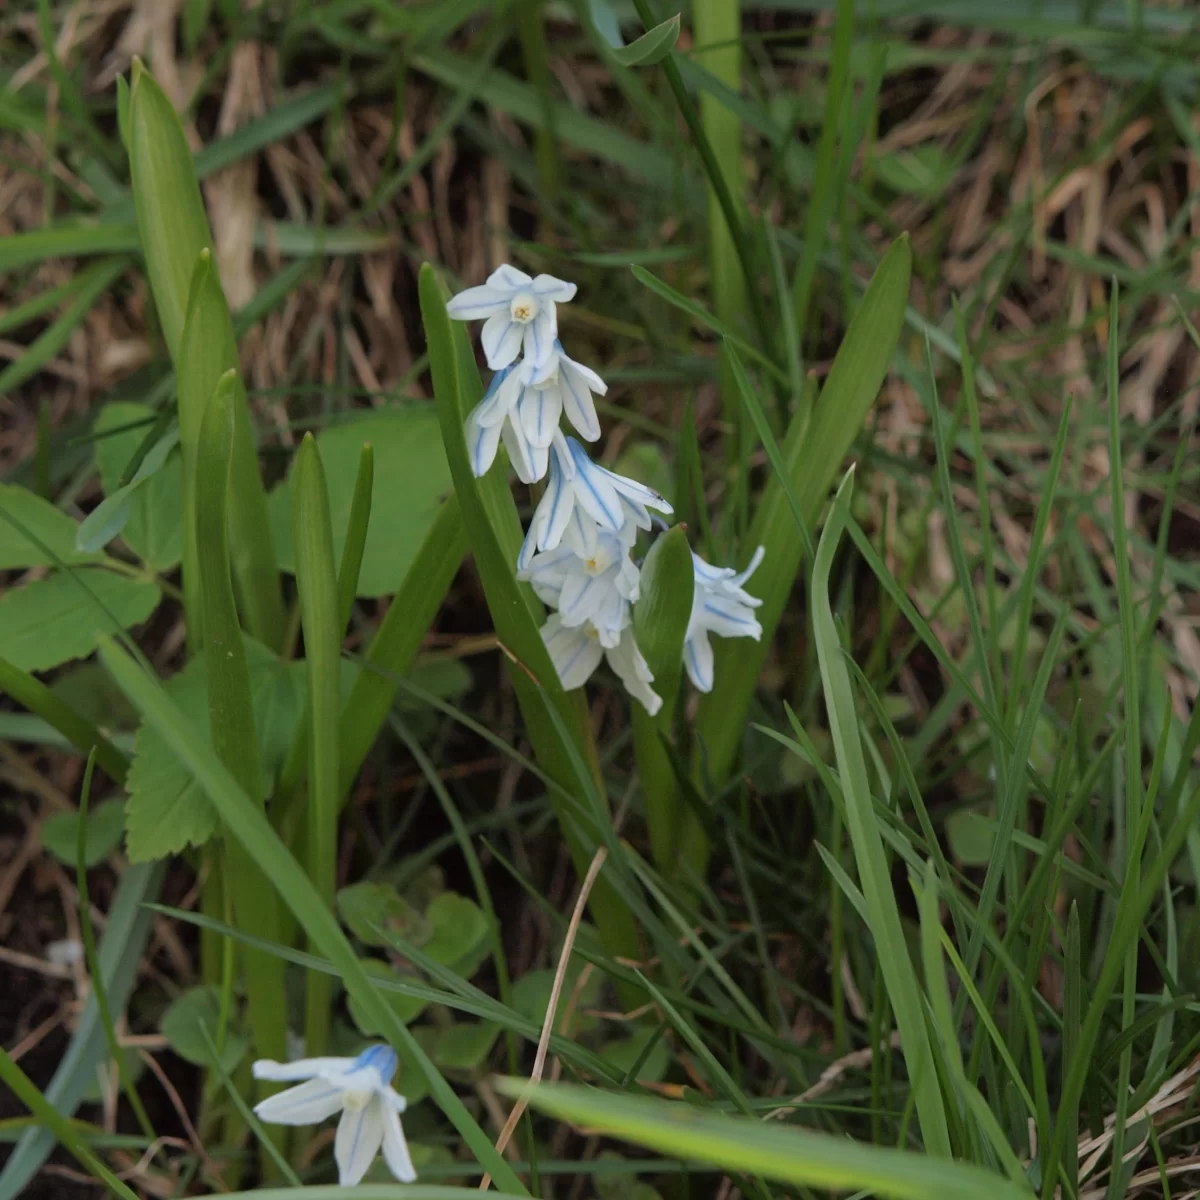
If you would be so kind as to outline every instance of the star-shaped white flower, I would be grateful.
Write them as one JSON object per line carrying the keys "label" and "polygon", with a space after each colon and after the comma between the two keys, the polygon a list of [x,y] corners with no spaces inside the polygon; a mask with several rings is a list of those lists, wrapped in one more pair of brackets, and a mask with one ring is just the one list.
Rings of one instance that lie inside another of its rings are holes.
{"label": "star-shaped white flower", "polygon": [[547,488],[536,509],[517,562],[519,572],[527,569],[535,552],[555,549],[560,544],[577,506],[603,530],[616,534],[628,523],[644,530],[651,527],[650,508],[669,515],[673,510],[669,503],[650,488],[595,464],[577,440],[560,436],[553,441]]}
{"label": "star-shaped white flower", "polygon": [[631,625],[626,625],[617,644],[608,648],[601,644],[599,632],[590,621],[576,627],[565,626],[560,613],[552,613],[544,625],[541,633],[563,687],[568,690],[582,687],[604,657],[632,697],[639,701],[652,717],[662,705],[662,698],[652,690],[653,676],[635,641]]}
{"label": "star-shaped white flower", "polygon": [[753,612],[763,602],[743,591],[743,586],[761,563],[765,550],[759,546],[745,571],[738,573],[734,569],[713,567],[693,552],[694,580],[693,605],[685,640],[684,663],[691,682],[702,692],[711,692],[714,681],[714,658],[709,636],[761,638],[762,629]]}
{"label": "star-shaped white flower", "polygon": [[519,577],[530,581],[535,592],[544,603],[558,610],[563,625],[572,629],[589,622],[597,632],[600,645],[606,649],[616,648],[630,620],[630,606],[639,596],[639,570],[628,554],[636,537],[636,526],[628,522],[616,535],[602,529],[576,508],[559,547],[536,554]]}
{"label": "star-shaped white flower", "polygon": [[397,1055],[388,1045],[373,1045],[354,1058],[332,1057],[310,1058],[288,1063],[260,1060],[253,1064],[254,1078],[273,1081],[307,1081],[261,1101],[254,1110],[262,1121],[287,1125],[312,1125],[341,1112],[335,1140],[335,1154],[341,1187],[358,1185],[381,1148],[388,1166],[395,1178],[405,1184],[417,1179],[399,1118],[406,1108],[406,1100],[389,1085],[397,1065]]}
{"label": "star-shaped white flower", "polygon": [[506,263],[491,274],[484,285],[466,289],[448,301],[447,310],[452,318],[463,320],[485,319],[481,339],[488,365],[494,371],[511,365],[523,348],[525,357],[533,364],[541,364],[552,349],[557,333],[556,304],[568,302],[576,295],[576,285],[545,274],[533,278]]}
{"label": "star-shaped white flower", "polygon": [[543,446],[531,442],[513,407],[509,386],[516,378],[517,368],[508,367],[496,372],[483,398],[467,417],[464,432],[472,472],[477,477],[483,476],[493,464],[501,439],[505,444],[513,469],[521,480],[528,484],[541,480],[546,474],[552,445],[557,441],[559,453],[569,462],[569,456],[561,431],[553,430],[550,443]]}

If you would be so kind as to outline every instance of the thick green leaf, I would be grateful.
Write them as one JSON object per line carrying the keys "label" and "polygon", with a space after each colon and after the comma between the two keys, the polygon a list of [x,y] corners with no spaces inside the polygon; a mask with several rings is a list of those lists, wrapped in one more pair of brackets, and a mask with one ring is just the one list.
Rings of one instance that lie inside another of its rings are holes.
{"label": "thick green leaf", "polygon": [[453,892],[443,892],[432,900],[426,909],[425,918],[431,929],[429,939],[421,948],[427,956],[469,978],[473,975],[487,954],[488,938],[487,918],[477,904],[468,898]]}
{"label": "thick green leaf", "polygon": [[[398,1019],[406,1025],[410,1024],[427,1008],[428,1000],[396,991],[390,990],[378,992]],[[417,984],[423,983],[421,977],[415,974],[396,970],[388,964],[375,959],[364,959],[362,965],[369,976],[394,982]],[[364,1037],[385,1037],[385,1030],[362,1006],[354,996],[350,996],[348,1006],[351,1017]],[[406,1090],[406,1095],[412,1100],[411,1092]]]}
{"label": "thick green leaf", "polygon": [[79,527],[75,521],[43,498],[20,486],[0,484],[0,570],[11,570],[60,562],[72,565],[101,561],[102,556],[96,553],[84,553],[76,549],[76,540]]}
{"label": "thick green leaf", "polygon": [[781,448],[787,480],[776,474],[767,485],[741,549],[742,566],[760,544],[765,547],[765,556],[749,587],[764,602],[756,613],[764,631],[761,641],[718,638],[715,644],[715,684],[713,692],[702,698],[696,722],[698,741],[697,770],[708,773],[716,784],[725,781],[734,766],[755,687],[802,560],[804,543],[791,508],[793,499],[810,528],[815,524],[838,471],[880,389],[901,329],[909,288],[912,252],[906,235],[895,242],[879,265],[849,326],[810,418],[801,413],[790,425]]}
{"label": "thick green leaf", "polygon": [[85,569],[54,574],[0,595],[0,657],[27,671],[42,671],[92,653],[102,636],[133,627],[150,617],[162,595],[154,583],[105,570]]}
{"label": "thick green leaf", "polygon": [[[132,861],[153,860],[181,852],[188,845],[201,845],[217,831],[217,817],[198,782],[150,726],[143,724],[137,735],[127,781],[129,796],[126,817],[127,851]],[[300,721],[305,702],[305,663],[284,663],[261,643],[245,638],[245,652],[263,771],[272,779],[282,765]],[[211,745],[208,721],[208,658],[202,651],[181,671],[165,683],[165,690],[201,739]]]}
{"label": "thick green leaf", "polygon": [[523,1079],[500,1079],[495,1087],[509,1097],[528,1095],[531,1108],[687,1161],[709,1163],[725,1171],[744,1172],[752,1177],[842,1192],[864,1189],[874,1195],[903,1200],[1029,1200],[1033,1192],[978,1167],[901,1150],[855,1142],[844,1137],[708,1111],[697,1105],[621,1094],[570,1084],[542,1084],[531,1090]]}
{"label": "thick green leaf", "polygon": [[[326,474],[335,558],[343,554],[363,443],[371,443],[374,455],[374,478],[370,518],[357,587],[358,596],[375,597],[394,594],[402,585],[440,511],[451,482],[435,412],[428,406],[416,406],[373,413],[350,423],[332,425],[317,436],[316,442]],[[291,509],[294,468],[287,481],[273,491],[268,501],[277,559],[284,570],[295,571]]]}
{"label": "thick green leaf", "polygon": [[657,25],[628,45],[610,50],[612,56],[623,65],[628,67],[653,65],[659,62],[669,54],[677,42],[680,30],[680,14],[676,15]]}
{"label": "thick green leaf", "polygon": [[152,724],[198,779],[229,832],[266,875],[312,941],[329,960],[350,995],[356,999],[372,1022],[377,1022],[388,1042],[411,1053],[416,1067],[428,1080],[432,1095],[484,1169],[491,1172],[498,1188],[513,1195],[529,1195],[522,1183],[409,1032],[376,991],[333,915],[315,892],[304,871],[275,832],[255,799],[247,795],[154,681],[132,658],[109,642],[101,648],[101,659],[148,723]]}
{"label": "thick green leaf", "polygon": [[[136,554],[155,570],[163,573],[179,563],[182,552],[182,476],[179,456],[169,453],[178,440],[178,432],[167,434],[146,454],[130,482],[121,488],[120,480],[156,413],[143,404],[118,401],[105,405],[94,424],[96,462],[107,499],[84,520],[77,537],[83,550],[97,550],[118,534]],[[107,507],[107,518],[101,513]]]}
{"label": "thick green leaf", "polygon": [[643,564],[640,581],[640,596],[632,614],[636,639],[654,677],[654,688],[663,699],[662,709],[652,718],[641,705],[632,705],[634,743],[654,859],[660,870],[670,871],[679,851],[677,782],[674,767],[661,739],[670,736],[680,684],[684,643],[693,605],[694,577],[692,554],[683,527],[677,526],[655,540]]}
{"label": "thick green leaf", "polygon": [[484,1063],[499,1034],[499,1027],[490,1022],[455,1022],[447,1026],[434,1030],[428,1050],[433,1060],[444,1070],[472,1072],[478,1070]]}
{"label": "thick green leaf", "polygon": [[[88,867],[95,866],[110,854],[120,844],[124,823],[124,803],[119,800],[110,800],[90,808],[85,821],[85,860]],[[39,832],[42,846],[62,861],[73,866],[76,860],[79,819],[78,812],[53,813],[41,826]]]}
{"label": "thick green leaf", "polygon": [[[187,1061],[198,1066],[212,1066],[211,1040],[220,1026],[220,997],[216,987],[198,986],[185,991],[174,1000],[160,1019],[160,1031],[174,1051]],[[233,1071],[249,1049],[249,1039],[231,1030],[227,1030],[219,1061],[221,1069],[227,1074]],[[208,1029],[211,1038],[205,1038],[202,1026]]]}

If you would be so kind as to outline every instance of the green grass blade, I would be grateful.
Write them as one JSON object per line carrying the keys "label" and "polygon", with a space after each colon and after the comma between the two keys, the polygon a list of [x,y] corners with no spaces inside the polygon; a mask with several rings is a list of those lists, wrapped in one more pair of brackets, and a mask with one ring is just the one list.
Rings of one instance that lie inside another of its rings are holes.
{"label": "green grass blade", "polygon": [[349,621],[357,589],[370,518],[374,480],[374,452],[370,443],[364,443],[360,452],[359,464],[347,524],[346,537],[337,575],[338,629],[344,634]]}
{"label": "green grass blade", "polygon": [[813,624],[822,682],[845,802],[845,819],[859,874],[859,882],[871,917],[870,926],[892,1008],[895,1013],[924,1140],[930,1153],[945,1158],[951,1153],[946,1118],[924,1016],[921,995],[906,945],[875,813],[860,738],[855,701],[831,605],[830,576],[833,559],[843,530],[853,484],[853,473],[849,473],[839,489],[828,521],[819,543],[813,573]]}
{"label": "green grass blade", "polygon": [[4,1049],[0,1046],[0,1081],[4,1082],[12,1093],[83,1167],[103,1184],[111,1194],[123,1200],[137,1200],[136,1195],[107,1168],[78,1137],[75,1127],[54,1108]]}
{"label": "green grass blade", "polygon": [[[902,326],[911,270],[911,250],[906,236],[892,245],[880,264],[847,331],[811,416],[800,426],[794,417],[781,449],[787,477],[809,529],[814,525],[839,469],[881,387]],[[752,583],[752,590],[764,601],[757,614],[764,631],[761,643],[743,639],[720,639],[716,647],[715,690],[702,700],[696,722],[697,736],[705,751],[696,766],[719,784],[729,777],[737,756],[752,695],[803,557],[803,541],[796,529],[784,480],[777,475],[766,487],[741,550],[742,566],[760,543],[767,553]]]}
{"label": "green grass blade", "polygon": [[[909,1200],[1029,1200],[1030,1191],[976,1167],[759,1120],[708,1113],[689,1104],[630,1096],[569,1084],[543,1084],[528,1093],[531,1108],[687,1160],[710,1163],[726,1171],[744,1171],[752,1176],[840,1191],[866,1189],[880,1197]],[[523,1079],[500,1079],[495,1085],[503,1094],[514,1097],[526,1094],[529,1084]]]}
{"label": "green grass blade", "polygon": [[[297,588],[302,620],[308,685],[308,748],[307,867],[312,884],[332,912],[335,892],[339,790],[338,724],[340,712],[339,674],[342,634],[328,495],[320,454],[311,432],[306,435],[297,454],[293,482],[293,545],[295,549]],[[309,973],[306,1006],[306,1055],[324,1055],[328,1042],[332,990],[329,978],[319,973]]]}
{"label": "green grass blade", "polygon": [[428,1080],[431,1093],[482,1166],[491,1173],[499,1188],[511,1194],[526,1195],[526,1190],[392,1008],[378,994],[334,917],[319,897],[300,865],[275,833],[257,801],[247,795],[217,757],[202,741],[156,682],[125,653],[109,642],[99,652],[105,667],[148,724],[157,730],[191,771],[216,808],[230,834],[259,866],[310,938],[341,977],[346,990],[393,1045],[405,1048]]}

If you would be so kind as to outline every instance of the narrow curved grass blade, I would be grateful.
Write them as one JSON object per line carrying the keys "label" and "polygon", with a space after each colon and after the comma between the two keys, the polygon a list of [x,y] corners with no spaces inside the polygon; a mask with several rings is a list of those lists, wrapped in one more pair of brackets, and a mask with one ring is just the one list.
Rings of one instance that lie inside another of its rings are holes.
{"label": "narrow curved grass blade", "polygon": [[99,649],[102,663],[145,720],[159,732],[195,776],[218,811],[228,831],[255,862],[296,917],[313,944],[332,962],[347,991],[392,1044],[403,1047],[429,1081],[431,1094],[479,1162],[490,1173],[500,1189],[514,1195],[529,1195],[523,1185],[389,1004],[377,992],[332,912],[324,905],[303,870],[270,825],[262,809],[242,789],[209,747],[205,746],[157,682],[125,652],[108,641]]}
{"label": "narrow curved grass blade", "polygon": [[860,737],[856,705],[830,600],[830,571],[844,526],[853,484],[853,470],[843,480],[819,543],[813,571],[813,625],[824,694],[843,793],[846,824],[858,869],[859,881],[870,918],[869,923],[892,1009],[895,1014],[924,1141],[929,1152],[941,1158],[951,1155],[947,1122],[925,1018],[923,1000],[908,951],[875,812]]}
{"label": "narrow curved grass blade", "polygon": [[528,1094],[530,1106],[553,1116],[675,1156],[786,1183],[845,1191],[865,1189],[876,1195],[903,1200],[1029,1200],[1033,1193],[981,1168],[764,1121],[707,1112],[690,1104],[620,1094],[571,1084],[541,1084],[530,1092],[524,1079],[498,1079],[496,1089],[513,1098]]}

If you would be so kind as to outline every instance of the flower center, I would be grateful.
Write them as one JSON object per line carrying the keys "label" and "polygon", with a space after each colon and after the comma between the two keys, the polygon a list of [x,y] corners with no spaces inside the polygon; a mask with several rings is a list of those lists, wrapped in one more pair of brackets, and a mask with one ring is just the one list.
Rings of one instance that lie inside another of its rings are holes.
{"label": "flower center", "polygon": [[520,323],[525,324],[533,320],[538,312],[538,303],[535,297],[527,292],[520,292],[512,300],[510,306],[510,313],[513,320]]}
{"label": "flower center", "polygon": [[372,1098],[373,1092],[364,1090],[349,1090],[344,1093],[343,1105],[346,1110],[353,1112],[360,1111],[365,1108]]}

